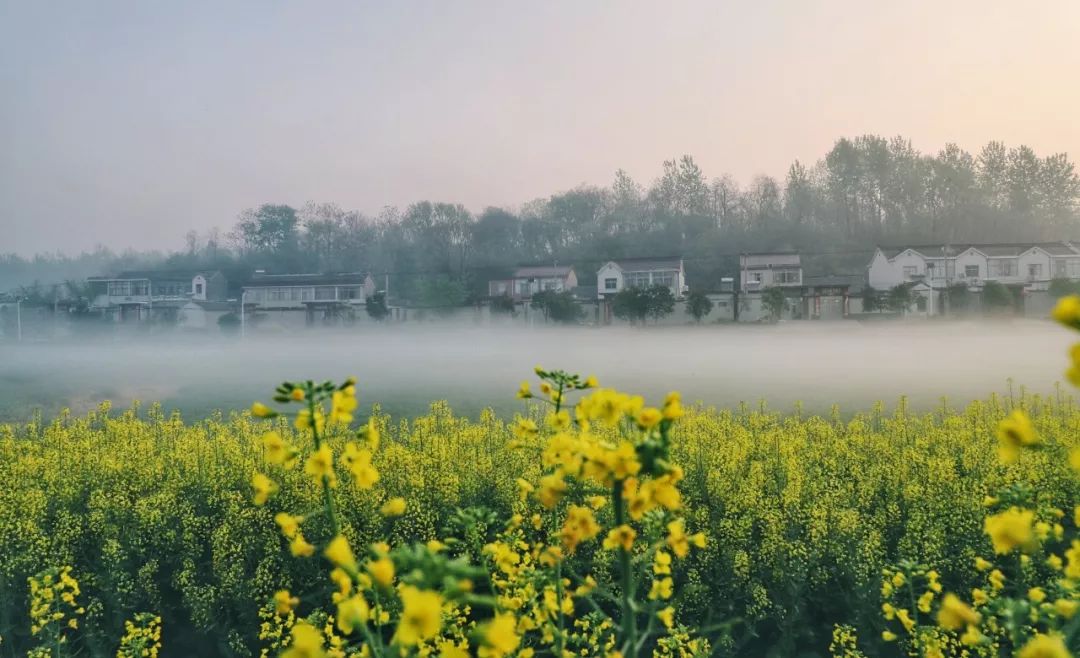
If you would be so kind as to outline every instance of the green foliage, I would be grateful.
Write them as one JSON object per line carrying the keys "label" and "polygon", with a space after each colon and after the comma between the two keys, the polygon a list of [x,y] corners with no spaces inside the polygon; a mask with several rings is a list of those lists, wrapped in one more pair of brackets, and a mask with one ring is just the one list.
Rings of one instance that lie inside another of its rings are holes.
{"label": "green foliage", "polygon": [[948,286],[946,290],[946,296],[951,311],[955,313],[967,309],[971,304],[973,295],[971,293],[966,283],[957,283]]}
{"label": "green foliage", "polygon": [[1068,279],[1056,278],[1050,281],[1048,291],[1049,295],[1054,298],[1060,298],[1069,295],[1073,295],[1080,294],[1080,281],[1075,281]]}
{"label": "green foliage", "polygon": [[573,294],[568,291],[560,291],[546,290],[534,294],[530,301],[530,308],[541,310],[546,320],[550,320],[557,323],[570,324],[576,323],[581,319],[583,312],[580,306],[575,300]]}
{"label": "green foliage", "polygon": [[769,319],[773,322],[778,322],[787,306],[786,297],[783,290],[777,287],[769,287],[764,290],[761,297],[762,305],[768,314]]}
{"label": "green foliage", "polygon": [[440,312],[452,312],[454,308],[462,306],[467,298],[465,283],[445,275],[443,276],[427,277],[419,281],[416,286],[415,301],[420,307],[435,309]]}
{"label": "green foliage", "polygon": [[387,305],[385,292],[379,291],[366,298],[365,303],[366,313],[374,320],[379,321],[384,320],[389,313],[389,309]]}
{"label": "green foliage", "polygon": [[902,315],[907,313],[913,302],[912,286],[909,282],[892,287],[888,292],[886,300],[886,305],[888,309]]}
{"label": "green foliage", "polygon": [[686,312],[693,317],[695,321],[700,323],[713,309],[713,303],[705,293],[698,290],[689,292],[686,301]]}
{"label": "green foliage", "polygon": [[612,302],[612,311],[616,317],[627,320],[632,324],[645,322],[648,317],[657,320],[671,313],[674,309],[675,299],[669,288],[661,285],[656,285],[646,288],[635,287],[625,288],[616,294]]}
{"label": "green foliage", "polygon": [[220,330],[224,333],[231,334],[235,334],[239,332],[241,327],[241,321],[238,313],[230,312],[222,315],[218,318],[217,323]]}
{"label": "green foliage", "polygon": [[515,312],[515,303],[511,297],[507,295],[502,295],[493,298],[490,303],[490,307],[492,312],[503,314],[511,314]]}
{"label": "green foliage", "polygon": [[872,312],[881,310],[884,306],[884,302],[878,290],[868,285],[861,292],[862,303],[864,312]]}
{"label": "green foliage", "polygon": [[985,281],[981,295],[982,303],[984,310],[991,311],[998,311],[1014,307],[1016,303],[1016,298],[1009,288],[996,281]]}

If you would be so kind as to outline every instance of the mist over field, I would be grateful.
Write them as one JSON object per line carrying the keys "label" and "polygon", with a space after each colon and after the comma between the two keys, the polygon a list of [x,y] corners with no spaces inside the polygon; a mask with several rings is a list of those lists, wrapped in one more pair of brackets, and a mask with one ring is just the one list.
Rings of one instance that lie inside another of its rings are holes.
{"label": "mist over field", "polygon": [[4,345],[0,373],[0,416],[6,420],[24,420],[39,410],[49,417],[65,406],[80,414],[108,398],[121,409],[140,399],[144,408],[155,401],[194,420],[217,410],[239,410],[268,397],[276,383],[290,378],[339,379],[356,374],[362,409],[376,402],[396,417],[422,413],[431,401],[445,399],[459,412],[475,415],[487,405],[506,416],[524,407],[513,395],[521,379],[531,379],[534,364],[597,375],[603,385],[656,397],[675,388],[688,400],[722,408],[764,401],[774,410],[789,411],[801,400],[809,411],[825,413],[834,402],[845,412],[863,411],[879,399],[891,406],[903,395],[919,410],[937,406],[945,395],[954,407],[1008,388],[1008,380],[1037,392],[1051,392],[1061,377],[1070,336],[1066,331],[1045,321],[1020,320],[1006,323],[787,323],[776,326],[594,329],[540,328],[531,330],[402,326],[348,333],[314,332],[287,338],[126,340],[85,343]]}

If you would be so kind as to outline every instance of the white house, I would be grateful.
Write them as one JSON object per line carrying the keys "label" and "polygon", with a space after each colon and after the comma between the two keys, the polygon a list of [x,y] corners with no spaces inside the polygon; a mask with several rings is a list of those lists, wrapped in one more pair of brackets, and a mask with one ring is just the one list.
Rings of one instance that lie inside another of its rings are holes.
{"label": "white house", "polygon": [[267,274],[259,272],[243,288],[243,305],[246,313],[252,313],[252,317],[272,318],[275,325],[297,324],[296,319],[302,318],[306,327],[318,323],[333,324],[343,321],[350,321],[356,317],[356,310],[365,304],[367,297],[375,293],[375,284],[370,275],[358,273],[314,274]]}
{"label": "white house", "polygon": [[658,285],[669,287],[676,299],[681,299],[687,290],[682,258],[633,258],[609,261],[602,266],[597,273],[597,295],[600,300],[609,299],[625,288],[645,288]]}
{"label": "white house", "polygon": [[961,282],[974,289],[980,289],[985,281],[992,281],[1029,290],[1045,290],[1053,278],[1080,279],[1080,250],[1071,242],[1050,242],[1046,243],[1022,243],[906,246],[891,248],[878,246],[868,267],[868,282],[871,287],[882,290],[917,281],[925,281],[934,289],[941,289]]}
{"label": "white house", "polygon": [[772,252],[770,253],[748,253],[740,254],[740,292],[745,293],[759,292],[770,287],[797,289],[801,287],[803,282],[803,275],[800,256],[797,252]]}
{"label": "white house", "polygon": [[220,271],[169,270],[124,271],[114,276],[91,277],[87,280],[92,293],[91,308],[120,321],[129,320],[145,320],[151,317],[175,319],[179,308],[191,302],[203,303],[225,301],[227,294],[227,281]]}

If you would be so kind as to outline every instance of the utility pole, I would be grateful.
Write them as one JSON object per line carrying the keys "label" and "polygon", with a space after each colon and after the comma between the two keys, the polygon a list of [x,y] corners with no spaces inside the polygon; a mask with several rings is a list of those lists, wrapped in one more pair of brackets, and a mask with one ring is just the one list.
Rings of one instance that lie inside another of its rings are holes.
{"label": "utility pole", "polygon": [[240,302],[240,315],[241,335],[241,339],[246,338],[246,327],[245,304],[245,300],[247,292],[246,290],[243,290],[241,295]]}
{"label": "utility pole", "polygon": [[21,309],[21,297],[16,297],[17,340],[18,343],[22,341]]}

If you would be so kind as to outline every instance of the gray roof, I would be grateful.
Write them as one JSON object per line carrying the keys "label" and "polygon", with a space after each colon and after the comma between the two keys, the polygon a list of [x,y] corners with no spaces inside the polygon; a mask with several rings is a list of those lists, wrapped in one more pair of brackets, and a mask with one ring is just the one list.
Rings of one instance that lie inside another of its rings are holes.
{"label": "gray roof", "polygon": [[179,281],[184,280],[189,281],[199,274],[208,278],[220,272],[216,270],[199,270],[195,269],[171,270],[161,269],[163,270],[136,270],[124,271],[114,276],[100,276],[88,277],[88,281],[133,280],[149,279],[153,281]]}
{"label": "gray roof", "polygon": [[1000,258],[1015,257],[1033,248],[1039,248],[1054,256],[1061,256],[1080,255],[1080,250],[1070,243],[1062,241],[1050,242],[1008,243],[963,243],[893,246],[882,246],[878,247],[888,259],[892,259],[901,253],[909,249],[927,257],[932,257],[955,256],[969,249],[973,248],[989,257],[996,257]]}
{"label": "gray roof", "polygon": [[760,252],[758,253],[745,253],[740,255],[740,266],[744,269],[763,269],[793,267],[797,268],[801,266],[801,260],[798,252]]}
{"label": "gray roof", "polygon": [[628,272],[666,270],[678,270],[682,269],[682,259],[679,257],[647,257],[645,258],[631,258],[617,259],[612,261],[621,269]]}
{"label": "gray roof", "polygon": [[357,285],[364,284],[367,279],[367,274],[361,273],[294,274],[268,274],[256,273],[244,287],[291,286],[318,285]]}
{"label": "gray roof", "polygon": [[516,269],[513,275],[514,279],[529,278],[550,278],[554,277],[563,278],[567,277],[574,269],[570,266],[524,266]]}

